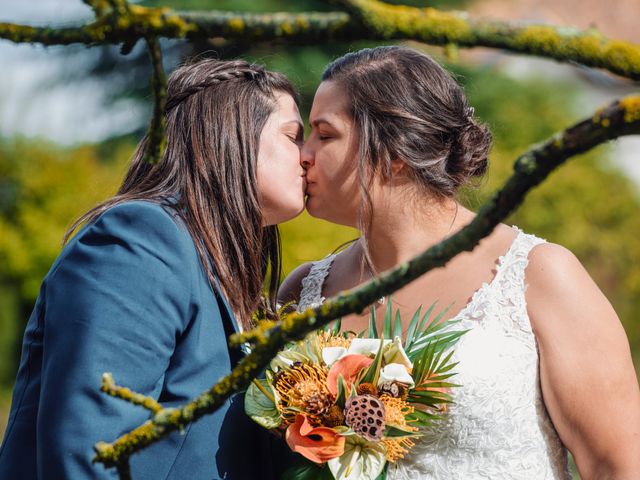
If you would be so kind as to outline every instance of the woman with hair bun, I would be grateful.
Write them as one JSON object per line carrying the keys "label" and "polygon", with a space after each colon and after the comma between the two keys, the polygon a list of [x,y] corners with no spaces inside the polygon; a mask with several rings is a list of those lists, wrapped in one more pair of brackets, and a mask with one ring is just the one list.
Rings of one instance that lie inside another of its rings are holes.
{"label": "woman with hair bun", "polygon": [[[502,223],[472,251],[461,253],[443,267],[428,272],[392,295],[406,324],[419,306],[452,305],[443,320],[454,319],[468,331],[454,348],[458,387],[444,419],[419,439],[410,454],[389,470],[388,479],[482,478],[569,479],[566,449],[572,452],[582,479],[632,479],[640,473],[640,394],[626,335],[611,305],[570,251]],[[297,268],[282,284],[280,302],[296,301],[301,311],[392,268],[450,236],[472,220],[476,214],[462,206],[455,196],[460,188],[485,174],[491,138],[488,128],[477,120],[462,90],[449,73],[426,54],[406,47],[394,46],[360,50],[337,59],[326,68],[310,113],[311,132],[300,154],[307,173],[306,209],[315,217],[359,229],[361,237],[341,252]],[[343,318],[342,329],[359,332],[366,329],[369,312]]]}

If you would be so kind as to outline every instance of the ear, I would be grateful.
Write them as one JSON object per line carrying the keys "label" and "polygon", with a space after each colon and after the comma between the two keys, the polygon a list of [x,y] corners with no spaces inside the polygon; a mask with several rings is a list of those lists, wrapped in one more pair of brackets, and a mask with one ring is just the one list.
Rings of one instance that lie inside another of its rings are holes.
{"label": "ear", "polygon": [[395,159],[391,161],[391,171],[393,176],[396,176],[403,172],[406,167],[406,163],[403,161],[399,159]]}

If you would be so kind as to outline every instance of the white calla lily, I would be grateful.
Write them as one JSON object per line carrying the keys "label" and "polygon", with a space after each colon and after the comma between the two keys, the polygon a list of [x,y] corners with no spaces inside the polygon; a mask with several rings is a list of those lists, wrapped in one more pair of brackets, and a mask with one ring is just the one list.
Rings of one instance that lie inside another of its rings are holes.
{"label": "white calla lily", "polygon": [[378,385],[388,382],[397,382],[405,384],[411,386],[411,387],[415,385],[414,381],[410,374],[409,374],[405,365],[397,363],[392,363],[383,367],[380,371]]}
{"label": "white calla lily", "polygon": [[[350,354],[372,355],[376,355],[380,347],[380,339],[370,338],[372,339],[358,338],[353,338],[347,353]],[[383,347],[384,347],[391,343],[391,340],[385,339],[383,342]]]}
{"label": "white calla lily", "polygon": [[329,460],[327,464],[335,480],[369,480],[377,478],[382,472],[386,463],[385,458],[386,451],[384,445],[379,442],[370,442],[363,439],[357,435],[350,435],[345,437],[345,445],[343,455]]}
{"label": "white calla lily", "polygon": [[410,371],[414,366],[408,357],[402,345],[402,341],[400,337],[396,336],[391,344],[387,345],[384,350],[383,355],[384,363],[387,364],[397,363],[405,365]]}
{"label": "white calla lily", "polygon": [[347,354],[347,349],[343,347],[337,346],[332,347],[324,347],[322,350],[322,358],[326,365],[330,366],[341,358]]}

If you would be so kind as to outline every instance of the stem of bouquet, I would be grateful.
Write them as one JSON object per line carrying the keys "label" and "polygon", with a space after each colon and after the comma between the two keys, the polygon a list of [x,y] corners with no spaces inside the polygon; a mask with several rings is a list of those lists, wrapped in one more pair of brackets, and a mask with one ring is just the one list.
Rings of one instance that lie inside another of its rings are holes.
{"label": "stem of bouquet", "polygon": [[239,344],[248,341],[254,346],[252,352],[242,360],[232,372],[197,398],[180,408],[174,409],[164,408],[156,412],[153,418],[111,443],[100,442],[94,447],[97,453],[94,462],[102,463],[106,467],[118,467],[126,463],[131,455],[158,440],[171,432],[182,428],[206,414],[216,411],[229,396],[246,388],[271,360],[288,342],[301,339],[309,333],[344,315],[361,311],[382,296],[390,294],[433,268],[442,266],[460,252],[471,250],[520,204],[528,191],[539,184],[556,168],[572,157],[609,140],[625,135],[640,134],[640,96],[632,96],[616,102],[533,148],[517,159],[514,166],[514,173],[505,184],[480,210],[474,220],[457,232],[409,261],[351,291],[346,292],[326,301],[323,305],[298,314],[289,315],[276,325],[270,324],[230,337],[230,343]]}

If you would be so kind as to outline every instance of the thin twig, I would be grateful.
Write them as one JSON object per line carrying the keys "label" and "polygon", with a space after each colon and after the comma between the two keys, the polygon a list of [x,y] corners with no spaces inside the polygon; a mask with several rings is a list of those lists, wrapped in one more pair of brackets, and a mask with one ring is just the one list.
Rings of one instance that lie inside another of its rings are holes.
{"label": "thin twig", "polygon": [[155,414],[163,409],[162,405],[155,400],[154,398],[133,392],[127,387],[118,386],[115,382],[111,373],[104,373],[102,377],[101,391],[105,393],[136,405],[140,405],[151,412]]}

